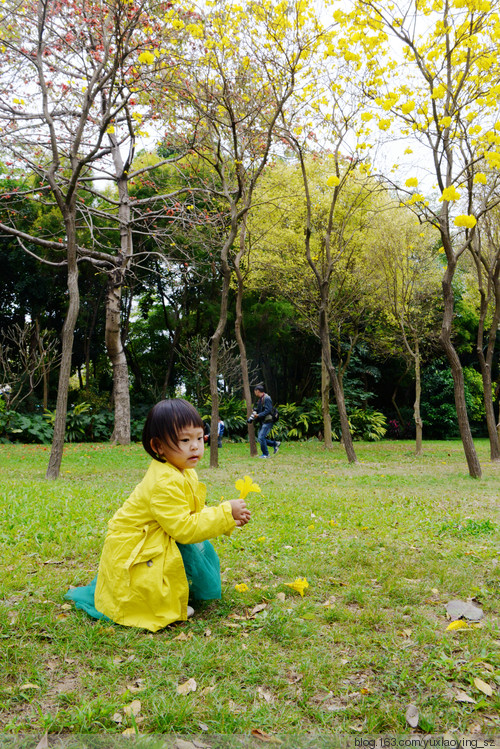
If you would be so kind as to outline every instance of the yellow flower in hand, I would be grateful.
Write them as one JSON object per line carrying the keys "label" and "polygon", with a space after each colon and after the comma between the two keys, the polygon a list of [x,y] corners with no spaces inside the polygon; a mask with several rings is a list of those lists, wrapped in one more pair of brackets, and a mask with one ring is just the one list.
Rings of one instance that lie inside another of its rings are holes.
{"label": "yellow flower in hand", "polygon": [[235,587],[236,591],[241,592],[239,593],[245,592],[249,590],[248,586],[244,583],[240,583],[242,584],[236,584]]}
{"label": "yellow flower in hand", "polygon": [[302,597],[304,594],[304,590],[310,586],[306,578],[298,578],[292,583],[285,583],[285,585],[300,593]]}
{"label": "yellow flower in hand", "polygon": [[235,482],[235,488],[240,491],[239,499],[245,499],[249,492],[261,492],[260,486],[252,481],[251,477],[245,475],[244,479],[240,479]]}

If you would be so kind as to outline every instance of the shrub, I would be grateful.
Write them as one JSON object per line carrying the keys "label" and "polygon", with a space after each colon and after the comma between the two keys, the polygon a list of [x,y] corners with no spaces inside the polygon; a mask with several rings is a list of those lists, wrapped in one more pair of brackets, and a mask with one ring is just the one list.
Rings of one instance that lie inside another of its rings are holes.
{"label": "shrub", "polygon": [[387,423],[385,415],[377,410],[368,409],[356,409],[349,414],[350,430],[354,440],[377,441],[383,438],[387,431]]}

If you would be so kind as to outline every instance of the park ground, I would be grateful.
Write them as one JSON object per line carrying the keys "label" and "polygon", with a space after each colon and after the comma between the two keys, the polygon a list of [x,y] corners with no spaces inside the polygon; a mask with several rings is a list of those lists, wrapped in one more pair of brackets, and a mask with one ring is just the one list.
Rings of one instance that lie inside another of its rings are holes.
{"label": "park ground", "polygon": [[[356,443],[359,464],[349,465],[339,444],[329,453],[317,441],[283,444],[279,454],[266,461],[250,458],[246,444],[223,443],[219,469],[209,469],[206,455],[197,471],[207,484],[209,503],[236,497],[235,481],[249,474],[262,490],[247,497],[254,516],[250,525],[214,542],[221,560],[223,600],[199,606],[193,619],[154,634],[93,621],[62,598],[70,585],[86,584],[95,574],[107,521],[143,476],[149,460],[139,445],[116,447],[100,444],[74,444],[66,446],[60,480],[49,482],[44,479],[49,452],[45,445],[0,445],[1,518],[0,537],[3,573],[0,596],[0,727],[6,736],[31,732],[66,735],[180,734],[202,736],[236,734],[271,739],[282,734],[304,736],[428,733],[500,735],[500,465],[489,464],[487,442],[476,443],[485,473],[480,481],[469,478],[461,445],[457,442],[425,442],[423,456],[416,459],[411,442]],[[453,599],[471,600],[485,612],[479,624],[449,631],[445,605]],[[306,578],[308,585],[302,593],[287,584]],[[406,716],[411,704],[418,726],[410,728]]]}

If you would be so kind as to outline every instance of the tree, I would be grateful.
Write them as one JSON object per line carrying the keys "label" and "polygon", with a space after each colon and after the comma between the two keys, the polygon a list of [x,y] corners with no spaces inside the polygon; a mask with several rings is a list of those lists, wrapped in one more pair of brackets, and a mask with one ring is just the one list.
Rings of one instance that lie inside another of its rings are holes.
{"label": "tree", "polygon": [[[295,306],[303,322],[320,340],[323,361],[333,388],[341,421],[342,437],[348,460],[356,462],[345,402],[343,382],[352,352],[366,323],[367,306],[374,292],[369,281],[364,233],[371,219],[377,183],[366,175],[355,157],[349,158],[342,155],[339,148],[332,153],[316,153],[306,156],[307,145],[298,141],[289,128],[288,134],[298,158],[296,163],[276,162],[266,177],[266,190],[259,193],[260,202],[274,205],[266,231],[262,213],[258,210],[252,218],[255,225],[261,227],[260,247],[261,255],[255,264],[258,268],[257,284],[264,279]],[[326,414],[326,401],[322,407]],[[323,388],[324,399],[327,391]]]}
{"label": "tree", "polygon": [[[273,147],[277,121],[296,85],[300,68],[308,63],[322,30],[313,10],[298,0],[288,5],[270,0],[264,4],[251,1],[244,6],[228,6],[224,3],[216,3],[212,11],[201,16],[199,22],[186,27],[188,33],[201,41],[186,64],[174,88],[164,92],[175,105],[175,121],[170,120],[171,131],[182,137],[186,131],[198,133],[192,152],[210,168],[214,177],[213,183],[206,182],[207,191],[224,200],[227,219],[225,235],[219,249],[221,283],[219,320],[212,336],[211,369],[212,427],[210,461],[211,468],[217,466],[217,437],[218,405],[217,372],[218,350],[227,323],[229,292],[233,268],[234,247],[241,224],[251,207],[254,191]],[[172,20],[184,25],[182,18]]]}
{"label": "tree", "polygon": [[21,327],[18,323],[5,329],[0,336],[0,393],[4,397],[7,409],[12,409],[32,394],[39,382],[47,378],[50,369],[56,365],[59,357],[57,349],[57,343],[53,335],[48,330],[40,330],[38,322],[33,323],[26,323]]}
{"label": "tree", "polygon": [[[480,300],[479,311],[479,319],[476,348],[483,382],[483,393],[488,433],[490,444],[490,461],[500,461],[500,438],[494,412],[492,375],[494,354],[500,320],[500,241],[497,209],[484,214],[481,224],[481,230],[476,233],[470,248],[477,276],[477,285]],[[489,323],[489,331],[486,330]]]}
{"label": "tree", "polygon": [[0,64],[0,128],[3,153],[8,153],[13,170],[27,175],[22,193],[25,198],[52,201],[62,220],[61,229],[56,237],[27,236],[17,228],[15,221],[4,222],[0,228],[22,241],[33,241],[44,251],[55,253],[59,259],[55,265],[65,264],[67,272],[68,306],[62,334],[62,351],[53,444],[46,478],[56,478],[59,474],[64,438],[74,330],[79,309],[78,266],[78,234],[82,183],[94,179],[90,171],[114,150],[107,137],[132,101],[134,93],[140,88],[140,65],[150,63],[152,39],[160,35],[163,24],[155,14],[160,8],[148,0],[132,5],[124,0],[103,4],[98,8],[89,0],[77,4],[72,0],[56,3],[51,0],[24,0],[18,4],[9,0],[2,5],[0,24],[3,52]]}
{"label": "tree", "polygon": [[441,310],[436,307],[435,299],[439,291],[439,281],[442,274],[442,269],[438,254],[435,232],[429,227],[422,227],[409,211],[401,207],[384,210],[382,218],[384,226],[390,225],[390,231],[382,231],[371,244],[374,249],[374,265],[381,277],[383,305],[380,311],[387,320],[393,331],[390,348],[399,343],[402,354],[414,372],[415,382],[414,419],[416,427],[416,440],[415,451],[418,456],[422,453],[423,426],[420,409],[421,397],[421,366],[426,351],[432,350],[432,343],[437,341],[437,320]]}
{"label": "tree", "polygon": [[[419,181],[415,175],[405,182],[409,203],[423,220],[429,221],[439,230],[446,259],[446,267],[442,278],[443,312],[440,340],[451,367],[459,428],[470,475],[479,479],[481,470],[472,438],[466,407],[462,366],[452,339],[454,307],[453,280],[459,262],[474,240],[477,222],[492,208],[494,203],[478,205],[476,200],[478,183],[485,169],[496,171],[500,165],[499,138],[495,126],[497,111],[497,88],[500,66],[497,54],[497,3],[478,3],[473,0],[431,0],[422,4],[416,0],[407,0],[399,7],[376,0],[356,0],[352,13],[348,14],[350,32],[346,34],[344,55],[357,58],[359,67],[364,73],[363,87],[374,104],[378,129],[388,132],[396,119],[400,123],[402,135],[408,138],[413,135],[428,151],[440,199],[432,205],[421,192],[416,192]],[[399,59],[389,53],[388,35],[399,44]]]}

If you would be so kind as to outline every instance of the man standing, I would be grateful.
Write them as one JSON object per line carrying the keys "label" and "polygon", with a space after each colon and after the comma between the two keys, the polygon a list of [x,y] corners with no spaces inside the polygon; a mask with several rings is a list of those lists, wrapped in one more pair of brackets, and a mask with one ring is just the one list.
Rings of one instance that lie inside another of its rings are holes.
{"label": "man standing", "polygon": [[219,415],[218,424],[218,447],[221,448],[222,446],[222,439],[224,432],[225,426],[224,422],[220,416]]}
{"label": "man standing", "polygon": [[274,447],[274,453],[277,453],[281,443],[279,441],[267,439],[273,425],[273,419],[272,415],[273,407],[271,397],[265,393],[264,384],[257,384],[254,389],[254,393],[258,400],[255,406],[252,421],[259,422],[260,426],[258,435],[258,439],[262,452],[261,458],[269,458],[268,446]]}

